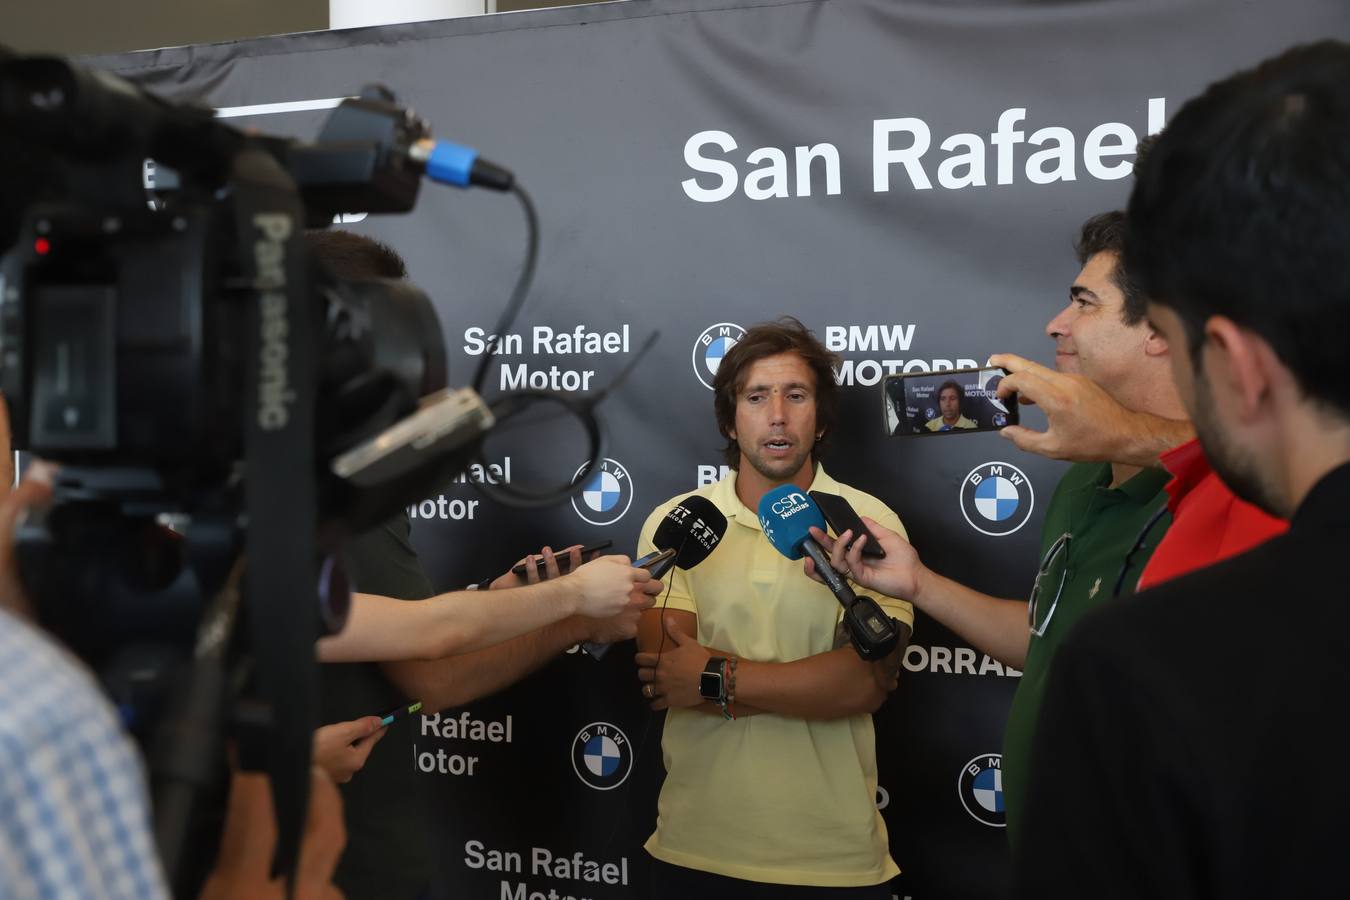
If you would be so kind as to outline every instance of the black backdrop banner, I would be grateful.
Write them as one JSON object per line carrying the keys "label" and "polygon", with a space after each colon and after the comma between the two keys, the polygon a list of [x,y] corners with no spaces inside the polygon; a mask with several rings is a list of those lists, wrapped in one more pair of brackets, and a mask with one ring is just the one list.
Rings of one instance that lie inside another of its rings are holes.
{"label": "black backdrop banner", "polygon": [[[1069,247],[1083,218],[1125,203],[1135,143],[1209,82],[1294,43],[1348,33],[1344,0],[1286,0],[1282,3],[1111,2],[943,7],[886,0],[635,0],[623,3],[162,50],[92,60],[173,98],[207,101],[242,126],[312,138],[327,107],[371,81],[390,85],[446,138],[471,144],[515,171],[537,200],[544,232],[537,287],[503,348],[488,391],[538,386],[591,394],[609,383],[654,329],[662,339],[600,409],[612,440],[601,472],[583,473],[583,438],[555,422],[493,438],[487,470],[474,469],[411,507],[415,540],[434,585],[450,589],[498,572],[533,548],[606,538],[631,553],[640,523],[654,505],[722,474],[709,383],[720,355],[746,326],[787,313],[799,317],[842,356],[843,417],[829,466],[833,475],[881,497],[897,511],[929,566],[997,596],[1026,596],[1036,564],[1038,525],[1062,466],[1020,453],[994,433],[919,439],[886,436],[880,381],[888,373],[976,365],[1000,350],[1048,360],[1044,325],[1064,303],[1076,266]],[[660,771],[660,721],[639,701],[630,647],[597,661],[574,651],[500,696],[406,724],[405,743],[387,739],[374,752],[404,752],[443,811],[441,892],[471,898],[643,898]],[[882,806],[898,865],[897,899],[997,897],[1007,875],[999,771],[1004,716],[1018,676],[921,615],[898,690],[877,715]],[[387,240],[407,258],[413,280],[431,292],[444,325],[455,383],[464,384],[484,351],[521,259],[524,229],[517,207],[499,196],[427,187],[414,215],[379,218],[353,210],[346,227]],[[585,476],[589,487],[570,504],[523,515],[482,498],[472,482],[492,478],[533,485]]]}

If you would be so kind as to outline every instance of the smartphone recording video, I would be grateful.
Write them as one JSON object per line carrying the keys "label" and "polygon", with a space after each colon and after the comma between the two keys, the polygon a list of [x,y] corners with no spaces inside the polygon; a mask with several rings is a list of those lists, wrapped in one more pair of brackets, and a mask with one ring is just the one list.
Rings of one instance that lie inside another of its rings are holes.
{"label": "smartphone recording video", "polygon": [[997,399],[996,390],[999,381],[1009,373],[997,366],[932,372],[916,372],[885,377],[883,391],[887,433],[894,436],[968,433],[998,430],[1019,423],[1016,395],[1003,400]]}

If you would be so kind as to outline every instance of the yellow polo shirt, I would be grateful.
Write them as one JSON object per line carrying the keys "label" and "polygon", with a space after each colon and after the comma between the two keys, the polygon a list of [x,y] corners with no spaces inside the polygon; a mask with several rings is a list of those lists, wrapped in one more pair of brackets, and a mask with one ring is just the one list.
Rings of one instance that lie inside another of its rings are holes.
{"label": "yellow polo shirt", "polygon": [[[666,863],[756,882],[834,887],[874,886],[900,873],[889,853],[886,826],[875,805],[877,778],[874,729],[870,714],[819,722],[765,713],[732,721],[690,710],[671,709],[666,721],[662,746],[667,774],[659,799],[657,829],[645,845],[649,853]],[[763,535],[756,511],[746,508],[736,496],[736,473],[699,491],[728,517],[728,531],[705,562],[688,571],[670,570],[667,608],[696,613],[699,642],[757,662],[790,662],[832,650],[842,609],[828,589],[805,576],[802,563],[780,555]],[[818,466],[811,488],[845,497],[858,513],[904,535],[899,518],[875,497],[836,482]],[[643,526],[637,553],[650,552],[656,526],[683,495],[657,507]],[[886,612],[913,627],[913,609],[907,601],[877,596]]]}
{"label": "yellow polo shirt", "polygon": [[[951,430],[962,429],[968,429],[977,427],[976,423],[964,415],[960,415],[955,423],[951,426]],[[933,432],[937,432],[941,430],[945,423],[941,416],[928,421],[925,426],[928,431]]]}

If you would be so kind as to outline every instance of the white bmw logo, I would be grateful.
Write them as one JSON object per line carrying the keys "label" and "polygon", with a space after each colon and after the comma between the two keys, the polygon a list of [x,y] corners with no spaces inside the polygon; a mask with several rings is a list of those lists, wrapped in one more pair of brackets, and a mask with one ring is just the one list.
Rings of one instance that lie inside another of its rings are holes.
{"label": "white bmw logo", "polygon": [[963,767],[959,778],[958,791],[961,801],[967,812],[978,821],[991,827],[1003,828],[1006,824],[1006,816],[1002,781],[1001,754],[984,754],[974,758]]}
{"label": "white bmw logo", "polygon": [[731,323],[719,323],[704,330],[695,343],[693,351],[693,367],[696,375],[706,388],[712,389],[716,372],[724,356],[744,335],[745,331],[741,326]]}
{"label": "white bmw logo", "polygon": [[623,731],[611,723],[596,722],[586,726],[577,734],[572,747],[572,764],[579,779],[588,786],[596,790],[611,790],[621,785],[627,778],[632,768],[633,757],[631,745]]}
{"label": "white bmw logo", "polygon": [[1006,536],[1019,530],[1029,519],[1034,507],[1034,491],[1028,478],[1019,468],[1003,462],[989,462],[978,466],[970,472],[962,482],[960,501],[963,514],[970,526],[984,534],[994,536]]}
{"label": "white bmw logo", "polygon": [[588,472],[586,464],[579,467],[572,479],[573,485],[584,478],[586,482],[581,492],[572,498],[572,505],[578,516],[588,523],[599,526],[609,525],[619,520],[627,511],[633,499],[633,486],[626,468],[614,459],[604,458],[594,472]]}

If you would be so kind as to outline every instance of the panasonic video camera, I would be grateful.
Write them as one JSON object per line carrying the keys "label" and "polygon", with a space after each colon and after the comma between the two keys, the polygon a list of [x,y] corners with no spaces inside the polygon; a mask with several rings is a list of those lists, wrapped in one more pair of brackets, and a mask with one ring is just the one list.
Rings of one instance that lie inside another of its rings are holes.
{"label": "panasonic video camera", "polygon": [[[342,534],[366,530],[461,470],[494,418],[472,390],[449,391],[442,333],[428,296],[405,281],[342,282],[306,256],[303,235],[344,212],[403,213],[413,208],[426,162],[428,126],[379,87],[338,105],[314,143],[242,132],[221,123],[208,108],[169,103],[117,78],[49,58],[0,57],[0,377],[16,447],[58,464],[52,506],[30,517],[16,539],[21,576],[41,620],[100,673],[132,730],[148,743],[161,848],[172,873],[181,823],[173,790],[205,784],[227,735],[238,739],[242,758],[271,773],[281,830],[280,860],[295,854],[308,786],[309,736],[317,722],[314,640],[342,626],[349,596],[336,553]],[[145,161],[155,161],[157,189],[146,194]]]}

